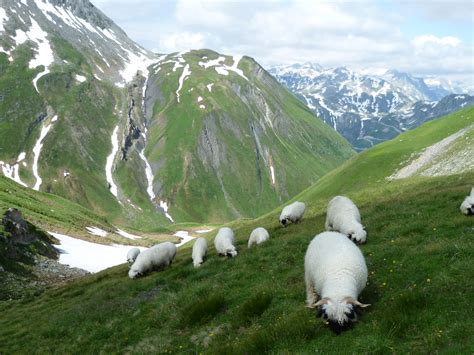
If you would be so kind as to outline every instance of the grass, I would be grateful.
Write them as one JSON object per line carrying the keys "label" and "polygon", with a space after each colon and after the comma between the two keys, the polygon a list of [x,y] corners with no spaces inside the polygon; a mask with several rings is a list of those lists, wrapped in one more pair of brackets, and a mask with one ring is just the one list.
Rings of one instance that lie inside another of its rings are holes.
{"label": "grass", "polygon": [[[474,326],[471,315],[473,309],[469,296],[472,292],[474,242],[472,238],[472,220],[459,213],[458,206],[469,189],[474,175],[470,173],[446,178],[421,179],[408,184],[397,183],[397,189],[371,191],[358,201],[368,233],[368,244],[361,246],[369,268],[369,282],[361,297],[362,302],[372,303],[352,330],[336,337],[304,304],[303,260],[306,247],[315,234],[323,230],[324,208],[309,212],[300,224],[279,228],[275,212],[267,221],[235,222],[239,255],[233,259],[220,259],[212,248],[207,260],[198,270],[192,267],[189,248],[180,250],[171,268],[137,280],[128,279],[126,265],[112,268],[64,287],[49,290],[36,298],[0,303],[0,351],[5,352],[154,352],[255,353],[268,352],[281,353],[346,352],[348,348],[353,352],[440,352],[469,353],[473,351],[474,340],[470,331]],[[246,249],[246,240],[256,224],[267,227],[271,236],[270,241],[256,248]]]}

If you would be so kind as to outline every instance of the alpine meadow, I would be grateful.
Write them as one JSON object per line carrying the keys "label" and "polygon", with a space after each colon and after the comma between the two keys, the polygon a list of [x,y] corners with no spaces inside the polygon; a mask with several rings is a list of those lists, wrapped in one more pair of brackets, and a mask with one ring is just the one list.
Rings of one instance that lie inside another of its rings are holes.
{"label": "alpine meadow", "polygon": [[0,354],[63,353],[203,354],[422,353],[472,354],[474,350],[472,295],[474,291],[474,70],[472,63],[472,5],[457,0],[449,4],[441,1],[428,9],[424,3],[299,1],[174,1],[4,0],[0,2],[0,316]]}

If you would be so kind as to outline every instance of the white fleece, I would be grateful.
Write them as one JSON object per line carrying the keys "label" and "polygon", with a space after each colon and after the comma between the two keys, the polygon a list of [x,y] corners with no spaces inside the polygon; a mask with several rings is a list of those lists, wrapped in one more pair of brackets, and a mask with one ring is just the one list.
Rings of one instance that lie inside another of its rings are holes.
{"label": "white fleece", "polygon": [[268,240],[269,240],[269,235],[268,231],[264,228],[262,227],[258,227],[251,232],[248,243],[248,248],[250,248],[253,244],[258,245]]}
{"label": "white fleece", "polygon": [[127,254],[127,260],[129,264],[133,264],[140,253],[140,249],[136,248],[133,248],[129,250]]}
{"label": "white fleece", "polygon": [[281,213],[279,220],[282,225],[285,226],[291,221],[291,222],[296,223],[300,221],[305,211],[305,207],[306,207],[304,203],[297,201],[295,201],[295,202],[291,204],[284,207]]}
{"label": "white fleece", "polygon": [[470,195],[466,197],[460,207],[461,212],[466,215],[474,215],[474,186],[471,190]]}
{"label": "white fleece", "polygon": [[206,239],[202,237],[198,238],[197,238],[193,246],[192,253],[193,264],[195,268],[200,267],[200,266],[203,262],[204,258],[206,257],[208,248],[208,244]]}
{"label": "white fleece", "polygon": [[331,231],[336,231],[346,235],[352,240],[358,244],[364,243],[366,242],[367,234],[361,223],[360,213],[356,205],[348,198],[344,196],[336,196],[328,203],[327,214],[325,225],[326,230]]}
{"label": "white fleece", "polygon": [[234,245],[235,241],[233,230],[227,227],[222,227],[224,228],[220,228],[214,240],[214,244],[217,252],[220,255],[229,256],[233,257],[237,256],[237,252]]}
{"label": "white fleece", "polygon": [[360,249],[343,234],[335,232],[324,232],[315,236],[308,246],[305,257],[305,278],[307,298],[306,302],[308,307],[313,308],[319,298],[327,298],[329,303],[322,305],[330,320],[337,322],[341,324],[348,321],[346,314],[353,308],[347,302],[348,297],[356,301],[359,295],[364,288],[367,282],[368,272],[364,257]]}
{"label": "white fleece", "polygon": [[158,269],[165,268],[170,265],[176,254],[176,245],[170,242],[165,242],[156,245],[140,253],[135,261],[131,267],[129,271],[129,277],[133,279],[144,274]]}

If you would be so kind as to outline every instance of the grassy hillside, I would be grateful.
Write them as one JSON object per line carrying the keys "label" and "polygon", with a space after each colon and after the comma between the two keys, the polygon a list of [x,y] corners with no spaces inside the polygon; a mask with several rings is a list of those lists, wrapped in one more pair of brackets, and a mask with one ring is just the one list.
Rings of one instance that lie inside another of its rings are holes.
{"label": "grassy hillside", "polygon": [[[227,260],[217,257],[212,246],[207,261],[196,271],[191,265],[190,248],[180,250],[171,269],[136,280],[128,279],[126,265],[116,267],[61,288],[52,289],[36,298],[0,303],[0,352],[43,352],[220,353],[299,353],[332,352],[377,353],[398,352],[431,353],[435,352],[473,353],[474,345],[471,296],[474,292],[472,259],[474,255],[473,219],[462,215],[458,207],[473,184],[474,172],[444,177],[425,178],[421,177],[389,182],[383,178],[389,175],[413,152],[436,142],[472,122],[472,109],[434,122],[363,153],[300,195],[309,205],[308,211],[300,224],[282,228],[278,225],[278,210],[254,221],[236,221],[231,224],[236,232],[239,255],[234,259]],[[360,298],[363,303],[371,303],[353,329],[336,337],[311,310],[305,308],[305,290],[303,276],[304,253],[310,240],[324,228],[325,207],[330,196],[341,192],[347,193],[358,205],[368,232],[368,244],[361,246],[369,269],[369,281]],[[271,234],[271,241],[248,251],[246,244],[251,230],[257,226],[265,226]],[[470,116],[464,122],[462,114]]]}

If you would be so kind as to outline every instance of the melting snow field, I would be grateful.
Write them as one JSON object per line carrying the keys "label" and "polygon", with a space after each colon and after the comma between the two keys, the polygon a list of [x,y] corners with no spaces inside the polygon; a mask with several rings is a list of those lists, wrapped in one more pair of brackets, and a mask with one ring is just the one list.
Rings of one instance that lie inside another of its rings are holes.
{"label": "melting snow field", "polygon": [[[135,248],[136,246],[114,244],[110,245],[103,245],[89,242],[52,232],[48,232],[61,242],[56,247],[60,252],[59,263],[83,269],[93,273],[106,269],[110,267],[125,263],[127,253],[131,248]],[[137,247],[142,251],[148,249],[143,247]]]}
{"label": "melting snow field", "polygon": [[[43,146],[42,142],[46,136],[49,132],[52,126],[52,123],[48,125],[43,125],[40,135],[33,149],[33,153],[34,155],[32,171],[36,179],[35,186],[34,184],[33,189],[38,191],[42,183],[42,180],[38,172],[38,164],[41,151],[41,150]],[[54,116],[51,121],[51,122],[55,122],[57,120],[57,116]]]}
{"label": "melting snow field", "polygon": [[117,233],[126,238],[134,240],[139,239],[143,238],[142,237],[137,235],[132,234],[117,228]]}
{"label": "melting snow field", "polygon": [[112,147],[112,151],[110,155],[108,156],[105,169],[106,173],[106,177],[108,184],[109,184],[111,193],[116,197],[118,197],[118,189],[116,184],[114,183],[112,174],[113,164],[114,160],[119,148],[118,139],[118,132],[119,126],[117,125],[114,130],[111,137]]}
{"label": "melting snow field", "polygon": [[189,68],[189,64],[186,64],[181,75],[179,79],[179,83],[178,87],[176,91],[177,102],[179,103],[180,101],[180,96],[179,92],[181,91],[185,78],[191,74],[191,70]]}
{"label": "melting snow field", "polygon": [[4,175],[5,176],[11,179],[25,187],[29,187],[21,180],[19,173],[19,163],[23,160],[24,160],[26,156],[26,152],[21,152],[23,153],[20,153],[17,160],[14,165],[10,165],[2,161],[0,161],[0,166]]}
{"label": "melting snow field", "polygon": [[176,244],[176,248],[177,246],[178,248],[192,240],[196,238],[191,236],[190,236],[188,232],[186,231],[179,231],[175,233],[174,236],[181,238],[181,242],[178,244]]}
{"label": "melting snow field", "polygon": [[94,226],[89,226],[91,227],[86,227],[87,230],[89,234],[98,236],[102,237],[106,237],[108,233],[105,231],[99,228]]}

